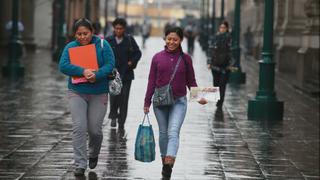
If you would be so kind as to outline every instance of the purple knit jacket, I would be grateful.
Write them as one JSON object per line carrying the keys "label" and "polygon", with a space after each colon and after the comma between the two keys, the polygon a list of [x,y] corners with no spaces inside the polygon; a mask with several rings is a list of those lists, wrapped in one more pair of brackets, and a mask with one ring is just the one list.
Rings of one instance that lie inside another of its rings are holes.
{"label": "purple knit jacket", "polygon": [[[144,103],[144,107],[150,107],[152,97],[154,93],[155,88],[158,88],[168,84],[171,76],[178,61],[179,57],[181,54],[182,50],[180,49],[174,52],[169,52],[167,48],[161,51],[154,55],[152,61],[150,69],[147,89]],[[186,95],[187,91],[186,92],[186,87],[190,88],[191,87],[197,87],[192,61],[190,55],[184,54],[181,60],[176,73],[173,80],[171,84],[173,92],[175,99]]]}

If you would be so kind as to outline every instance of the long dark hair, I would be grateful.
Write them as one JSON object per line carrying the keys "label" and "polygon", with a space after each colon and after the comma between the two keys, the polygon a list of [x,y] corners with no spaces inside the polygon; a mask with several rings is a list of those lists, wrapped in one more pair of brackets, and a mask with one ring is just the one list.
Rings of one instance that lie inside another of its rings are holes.
{"label": "long dark hair", "polygon": [[229,32],[229,23],[227,21],[223,21],[219,24],[221,25],[225,25],[227,29],[227,32]]}
{"label": "long dark hair", "polygon": [[93,32],[94,28],[93,30],[93,26],[91,22],[91,21],[85,18],[82,18],[78,20],[74,23],[73,28],[73,33],[75,34],[76,32],[80,26],[83,26],[87,28],[92,32]]}

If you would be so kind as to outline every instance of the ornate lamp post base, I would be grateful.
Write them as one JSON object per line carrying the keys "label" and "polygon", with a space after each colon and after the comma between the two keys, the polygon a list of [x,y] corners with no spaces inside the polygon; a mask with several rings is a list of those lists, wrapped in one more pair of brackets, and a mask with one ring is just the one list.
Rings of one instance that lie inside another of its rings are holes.
{"label": "ornate lamp post base", "polygon": [[9,65],[2,67],[2,75],[5,77],[10,77],[14,78],[23,77],[24,75],[24,67],[20,65]]}
{"label": "ornate lamp post base", "polygon": [[260,69],[259,80],[259,89],[256,94],[255,98],[248,101],[248,111],[247,113],[248,119],[255,120],[283,120],[284,103],[278,100],[276,96],[276,92],[274,90],[274,75],[275,63],[269,60],[273,57],[269,54],[264,54],[263,52],[264,59],[259,62]]}
{"label": "ornate lamp post base", "polygon": [[4,66],[2,68],[2,75],[5,77],[9,77],[15,79],[19,78],[24,76],[24,68],[20,62],[21,57],[23,52],[22,53],[22,48],[23,44],[20,40],[14,39],[10,41],[8,45],[9,45],[9,56],[8,63]]}
{"label": "ornate lamp post base", "polygon": [[255,99],[249,100],[248,105],[248,119],[255,120],[282,120],[283,116],[284,103],[280,101],[276,100],[263,100],[259,99],[256,97]]}
{"label": "ornate lamp post base", "polygon": [[20,64],[20,60],[23,52],[22,53],[22,48],[23,44],[20,40],[14,39],[10,41],[8,45],[9,45],[9,56],[8,63],[4,66],[2,68],[2,75],[5,77],[11,77],[16,78],[24,76],[24,67]]}

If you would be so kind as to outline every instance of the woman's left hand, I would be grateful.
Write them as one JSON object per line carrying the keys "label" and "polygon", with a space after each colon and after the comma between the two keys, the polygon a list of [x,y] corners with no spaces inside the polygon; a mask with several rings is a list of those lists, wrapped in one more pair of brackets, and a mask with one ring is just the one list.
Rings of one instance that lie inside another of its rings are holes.
{"label": "woman's left hand", "polygon": [[96,76],[93,72],[93,74],[86,79],[91,83],[97,82],[96,81]]}
{"label": "woman's left hand", "polygon": [[205,98],[201,98],[198,102],[199,104],[204,105],[208,103],[208,102]]}
{"label": "woman's left hand", "polygon": [[149,107],[144,107],[144,112],[145,114],[149,113]]}

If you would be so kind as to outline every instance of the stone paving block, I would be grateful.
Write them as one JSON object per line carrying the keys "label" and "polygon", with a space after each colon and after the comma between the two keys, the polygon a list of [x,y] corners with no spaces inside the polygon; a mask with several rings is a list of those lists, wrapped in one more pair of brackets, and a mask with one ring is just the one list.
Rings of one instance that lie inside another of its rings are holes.
{"label": "stone paving block", "polygon": [[23,172],[18,172],[2,171],[0,169],[0,180],[16,179],[22,176],[23,174]]}
{"label": "stone paving block", "polygon": [[28,176],[21,178],[24,180],[56,180],[60,179],[60,176],[42,176],[36,175],[38,176]]}

